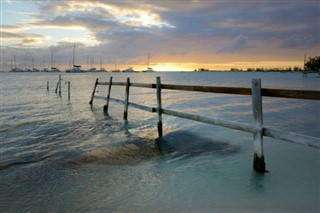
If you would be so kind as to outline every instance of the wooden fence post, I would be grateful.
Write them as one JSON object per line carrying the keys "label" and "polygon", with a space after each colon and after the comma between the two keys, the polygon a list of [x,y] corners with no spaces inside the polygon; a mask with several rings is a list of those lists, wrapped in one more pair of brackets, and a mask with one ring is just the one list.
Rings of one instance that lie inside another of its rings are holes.
{"label": "wooden fence post", "polygon": [[95,83],[93,92],[92,93],[91,99],[89,103],[91,106],[93,103],[94,96],[95,94],[96,88],[98,84],[98,78],[97,78]]}
{"label": "wooden fence post", "polygon": [[106,105],[103,107],[105,108],[103,108],[105,113],[108,113],[108,109],[110,97],[112,82],[112,77],[110,77],[109,85],[107,99]]}
{"label": "wooden fence post", "polygon": [[59,96],[61,96],[61,73],[59,76]]}
{"label": "wooden fence post", "polygon": [[68,81],[68,100],[70,100],[70,81]]}
{"label": "wooden fence post", "polygon": [[261,79],[252,79],[252,97],[253,119],[253,140],[254,152],[253,167],[255,171],[262,173],[267,172],[265,165],[264,155],[263,148],[263,117],[262,106],[261,85]]}
{"label": "wooden fence post", "polygon": [[156,80],[157,99],[157,108],[158,120],[159,118],[158,123],[158,132],[159,138],[162,137],[163,133],[162,122],[162,112],[161,95],[161,81],[160,77],[157,77]]}
{"label": "wooden fence post", "polygon": [[57,82],[57,87],[56,85],[55,93],[57,94],[58,89],[59,85],[59,82]]}
{"label": "wooden fence post", "polygon": [[129,96],[130,80],[129,76],[127,79],[125,93],[125,98],[124,109],[123,120],[127,121],[128,114],[128,110]]}

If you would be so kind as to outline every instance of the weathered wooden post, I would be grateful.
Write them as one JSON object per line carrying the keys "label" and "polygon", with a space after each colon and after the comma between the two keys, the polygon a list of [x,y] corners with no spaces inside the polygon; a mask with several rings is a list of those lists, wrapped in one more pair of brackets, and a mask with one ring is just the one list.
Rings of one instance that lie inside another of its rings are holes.
{"label": "weathered wooden post", "polygon": [[252,79],[252,96],[253,118],[253,139],[254,152],[253,167],[255,171],[262,173],[267,172],[265,165],[264,155],[263,148],[263,119],[262,106],[261,85],[261,79]]}
{"label": "weathered wooden post", "polygon": [[128,115],[128,110],[129,96],[130,80],[129,76],[127,79],[125,93],[125,98],[124,109],[123,120],[127,121]]}
{"label": "weathered wooden post", "polygon": [[68,100],[70,100],[70,81],[68,81]]}
{"label": "weathered wooden post", "polygon": [[56,85],[55,93],[57,94],[58,89],[59,85],[59,82],[57,82],[57,87]]}
{"label": "weathered wooden post", "polygon": [[47,91],[49,91],[49,81],[47,81]]}
{"label": "weathered wooden post", "polygon": [[59,96],[61,96],[61,73],[59,76]]}
{"label": "weathered wooden post", "polygon": [[91,106],[93,103],[94,96],[95,94],[96,88],[98,84],[98,78],[97,78],[95,83],[93,92],[92,93],[91,99],[89,103]]}
{"label": "weathered wooden post", "polygon": [[157,102],[157,108],[158,120],[159,118],[158,123],[158,132],[159,138],[162,137],[163,133],[162,122],[162,112],[161,95],[161,81],[160,77],[157,77],[156,80],[156,86]]}
{"label": "weathered wooden post", "polygon": [[106,105],[103,107],[105,108],[103,108],[105,113],[108,113],[108,109],[110,97],[112,82],[112,77],[110,77],[109,85],[107,99]]}

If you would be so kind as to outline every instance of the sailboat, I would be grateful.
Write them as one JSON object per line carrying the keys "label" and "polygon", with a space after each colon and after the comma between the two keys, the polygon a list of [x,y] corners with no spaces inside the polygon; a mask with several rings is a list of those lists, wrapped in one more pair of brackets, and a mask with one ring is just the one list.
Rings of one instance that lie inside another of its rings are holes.
{"label": "sailboat", "polygon": [[51,51],[51,61],[50,59],[51,68],[49,72],[61,72],[55,65],[54,67],[53,58],[53,51]]}
{"label": "sailboat", "polygon": [[146,70],[142,70],[142,72],[154,72],[154,71],[149,65],[149,60],[150,56],[148,52],[147,65],[147,69]]}
{"label": "sailboat", "polygon": [[107,71],[103,68],[102,67],[102,57],[100,57],[100,69],[96,69],[94,66],[94,59],[92,56],[91,61],[91,68],[87,70],[89,71],[87,72],[105,72]]}
{"label": "sailboat", "polygon": [[14,54],[13,64],[12,65],[12,70],[11,68],[10,72],[23,72],[23,70],[19,68],[16,67],[16,57]]}
{"label": "sailboat", "polygon": [[75,65],[75,45],[74,43],[73,54],[73,68],[72,68],[68,70],[66,70],[66,72],[71,73],[83,73],[87,72],[81,69],[81,65]]}

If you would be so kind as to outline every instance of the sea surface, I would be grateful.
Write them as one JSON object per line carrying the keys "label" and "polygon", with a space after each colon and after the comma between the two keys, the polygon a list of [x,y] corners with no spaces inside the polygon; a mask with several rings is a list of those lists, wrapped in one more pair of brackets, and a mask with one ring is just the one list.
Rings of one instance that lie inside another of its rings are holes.
{"label": "sea surface", "polygon": [[[264,137],[264,147],[266,167],[270,172],[264,175],[258,174],[252,171],[253,152],[253,135],[249,133],[163,115],[164,136],[157,145],[157,115],[129,107],[128,124],[122,121],[124,105],[110,102],[108,115],[103,112],[104,100],[94,100],[92,108],[89,103],[96,78],[107,83],[112,75],[114,81],[125,82],[128,76],[132,82],[147,83],[155,83],[157,75],[161,77],[162,83],[171,84],[246,87],[251,88],[251,79],[261,78],[263,88],[276,88],[306,90],[320,90],[320,78],[310,76],[306,78],[297,73],[242,73],[238,72],[146,73],[62,73],[62,97],[55,93],[59,73],[14,73],[0,72],[0,118],[0,212],[174,212],[320,212],[320,149],[308,147],[270,138]],[[163,90],[162,102],[163,108],[210,117],[252,124],[251,97],[231,95]],[[320,137],[320,101],[302,100],[263,97],[264,123],[266,127],[313,136]],[[145,105],[156,107],[156,94],[154,89],[131,87],[129,101]],[[111,98],[124,99],[124,87],[112,86]],[[98,86],[97,95],[106,96],[108,86]],[[71,97],[68,101],[67,88],[67,81],[71,82]],[[47,92],[47,80],[51,84]]]}

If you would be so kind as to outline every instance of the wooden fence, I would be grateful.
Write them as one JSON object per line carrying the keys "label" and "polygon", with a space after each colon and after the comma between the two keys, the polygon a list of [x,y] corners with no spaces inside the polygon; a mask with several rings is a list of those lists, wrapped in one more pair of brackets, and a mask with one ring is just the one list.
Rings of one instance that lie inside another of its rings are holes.
{"label": "wooden fence", "polygon": [[[188,119],[209,124],[216,125],[247,132],[253,133],[253,146],[254,152],[253,167],[255,171],[264,173],[267,172],[265,165],[263,146],[263,136],[265,136],[291,142],[316,148],[320,148],[320,138],[294,133],[263,127],[262,96],[269,97],[290,98],[299,99],[320,100],[320,91],[300,90],[272,89],[261,88],[261,79],[252,79],[252,83],[251,88],[229,87],[203,86],[177,85],[165,84],[161,84],[161,79],[157,76],[155,84],[137,83],[131,83],[128,77],[126,82],[113,82],[111,76],[109,82],[99,82],[98,78],[96,80],[89,104],[93,104],[93,99],[101,99],[107,101],[103,111],[108,112],[109,101],[111,101],[124,104],[124,109],[123,118],[126,122],[128,118],[128,106],[153,113],[157,113],[158,119],[158,132],[159,138],[163,136],[162,119],[162,115],[164,114],[181,118]],[[253,123],[252,125],[231,121],[206,117],[192,114],[175,111],[162,108],[161,92],[163,89],[170,90],[174,90],[200,92],[217,93],[240,95],[252,95],[252,103]],[[157,103],[157,107],[152,107],[129,102],[129,95],[130,87],[135,87],[156,89]],[[112,85],[117,86],[125,86],[125,99],[121,100],[110,97]],[[95,95],[96,89],[98,85],[109,85],[108,90],[107,97]]]}

